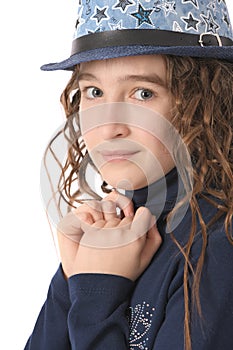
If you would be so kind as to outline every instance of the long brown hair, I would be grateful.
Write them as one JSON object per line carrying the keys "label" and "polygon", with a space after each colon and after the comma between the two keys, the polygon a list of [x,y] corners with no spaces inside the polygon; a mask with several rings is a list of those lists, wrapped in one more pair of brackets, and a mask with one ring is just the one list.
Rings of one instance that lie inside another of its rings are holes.
{"label": "long brown hair", "polygon": [[[188,282],[190,262],[189,258],[197,227],[197,217],[201,225],[202,241],[202,249],[195,270],[191,269],[193,274],[192,295],[192,300],[196,305],[199,314],[201,317],[201,308],[199,294],[200,279],[204,262],[207,243],[207,228],[221,216],[225,214],[225,231],[229,241],[233,245],[232,228],[233,202],[233,64],[213,59],[201,59],[174,57],[167,57],[168,77],[169,88],[174,98],[175,106],[172,123],[177,129],[188,149],[192,159],[193,171],[193,190],[190,205],[192,216],[192,223],[188,242],[186,247],[180,247],[185,258],[184,277],[185,331],[185,344],[187,350],[191,350],[189,297]],[[212,197],[211,204],[219,210],[209,223],[205,223],[197,201],[197,196],[201,196],[209,201]]]}
{"label": "long brown hair", "polygon": [[[167,85],[174,98],[173,124],[178,131],[191,156],[193,168],[193,190],[190,202],[192,221],[188,242],[185,247],[180,246],[172,235],[172,238],[181,251],[185,258],[184,275],[184,294],[185,318],[184,322],[185,344],[185,350],[191,350],[190,315],[189,274],[193,275],[191,299],[201,317],[201,308],[199,294],[200,279],[204,262],[207,243],[207,231],[209,226],[221,216],[225,215],[225,232],[231,244],[233,244],[232,229],[233,203],[233,63],[212,59],[205,59],[171,56],[164,56],[167,64]],[[87,165],[92,164],[79,130],[74,128],[74,121],[78,124],[77,113],[79,108],[80,96],[78,86],[78,65],[74,71],[69,82],[61,96],[61,101],[67,117],[67,122],[63,131],[71,146],[68,151],[68,155],[65,164],[61,166],[61,175],[57,189],[61,196],[71,208],[84,201],[78,198],[84,192],[95,198],[100,199],[99,195],[90,188],[85,177]],[[190,264],[190,254],[197,227],[197,221],[200,221],[202,237],[202,248],[195,270]],[[197,201],[197,196],[202,196],[217,208],[217,213],[209,223],[205,223]],[[109,191],[107,184],[103,182],[102,189],[105,193]],[[48,147],[47,151],[52,151],[52,141]],[[72,186],[74,183],[78,183],[74,191]]]}

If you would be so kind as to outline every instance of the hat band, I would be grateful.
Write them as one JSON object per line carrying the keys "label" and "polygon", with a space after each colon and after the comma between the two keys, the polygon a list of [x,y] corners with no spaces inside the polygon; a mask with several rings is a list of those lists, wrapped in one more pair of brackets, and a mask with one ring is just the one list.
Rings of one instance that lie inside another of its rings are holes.
{"label": "hat band", "polygon": [[135,33],[135,29],[122,29],[124,30],[106,31],[89,34],[78,38],[73,41],[71,55],[95,49],[106,47],[138,45],[160,46],[164,47],[169,46],[206,46],[233,46],[233,42],[230,38],[222,37],[217,34],[208,33],[196,34],[184,33],[164,30],[150,29],[137,29],[137,33]]}

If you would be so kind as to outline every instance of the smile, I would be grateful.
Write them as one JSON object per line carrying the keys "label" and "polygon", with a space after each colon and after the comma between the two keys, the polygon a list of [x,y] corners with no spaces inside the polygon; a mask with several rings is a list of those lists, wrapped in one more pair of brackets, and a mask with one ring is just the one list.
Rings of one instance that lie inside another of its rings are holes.
{"label": "smile", "polygon": [[137,153],[139,152],[137,151],[132,151],[122,150],[119,150],[115,151],[104,151],[100,152],[100,153],[105,161],[109,162],[114,161],[128,160],[129,159]]}

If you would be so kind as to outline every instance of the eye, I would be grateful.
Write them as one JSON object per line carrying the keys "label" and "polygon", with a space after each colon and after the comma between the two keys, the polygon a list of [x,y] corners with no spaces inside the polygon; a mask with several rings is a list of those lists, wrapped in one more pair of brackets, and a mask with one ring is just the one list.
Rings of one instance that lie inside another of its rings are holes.
{"label": "eye", "polygon": [[89,87],[87,88],[86,89],[86,94],[87,98],[91,99],[98,98],[103,96],[103,91],[96,87]]}
{"label": "eye", "polygon": [[137,90],[134,95],[135,95],[135,98],[139,100],[147,100],[152,98],[154,94],[153,93],[152,91],[148,89],[141,88]]}

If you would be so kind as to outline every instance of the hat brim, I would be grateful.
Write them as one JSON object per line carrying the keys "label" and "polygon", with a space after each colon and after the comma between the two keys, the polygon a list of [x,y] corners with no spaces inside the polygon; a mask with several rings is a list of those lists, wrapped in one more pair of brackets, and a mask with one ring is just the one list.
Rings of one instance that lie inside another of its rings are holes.
{"label": "hat brim", "polygon": [[75,66],[83,62],[87,62],[91,61],[108,59],[120,57],[134,56],[141,55],[162,54],[166,55],[186,56],[204,58],[213,58],[233,62],[233,46],[210,46],[206,47],[188,46],[183,47],[181,46],[166,47],[142,45],[129,45],[127,46],[117,46],[101,48],[90,50],[75,54],[71,56],[67,59],[57,63],[52,63],[46,64],[41,67],[41,70],[45,71],[66,70],[73,70]]}

